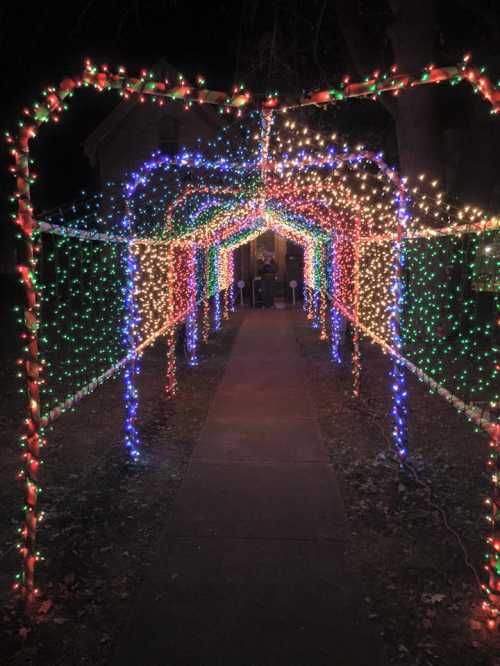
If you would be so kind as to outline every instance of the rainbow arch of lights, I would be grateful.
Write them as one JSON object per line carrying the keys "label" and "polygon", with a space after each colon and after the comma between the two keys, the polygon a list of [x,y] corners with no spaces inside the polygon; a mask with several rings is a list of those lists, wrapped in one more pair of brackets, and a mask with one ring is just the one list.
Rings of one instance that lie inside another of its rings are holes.
{"label": "rainbow arch of lights", "polygon": [[[230,130],[197,152],[182,151],[176,156],[155,155],[127,180],[83,204],[84,212],[35,220],[30,191],[29,143],[42,123],[56,119],[75,89],[85,85],[149,97],[152,89],[148,79],[134,80],[86,68],[81,81],[65,80],[59,90],[49,90],[44,103],[28,113],[16,140],[8,136],[15,162],[17,212],[15,218],[24,246],[24,258],[18,269],[25,288],[24,329],[25,351],[19,362],[27,378],[28,412],[21,442],[24,463],[25,515],[20,547],[23,567],[16,584],[31,605],[36,597],[35,564],[41,558],[36,547],[37,523],[44,517],[37,507],[41,450],[45,443],[45,428],[109,378],[123,372],[126,404],[125,442],[133,459],[140,457],[137,377],[143,352],[160,338],[166,340],[166,396],[176,394],[176,326],[185,325],[189,364],[195,367],[200,361],[199,348],[235,309],[233,251],[268,228],[305,248],[304,305],[308,319],[330,345],[332,362],[342,362],[340,333],[342,317],[353,323],[353,394],[360,394],[361,355],[360,335],[367,336],[392,357],[393,438],[399,463],[404,464],[407,448],[405,370],[413,372],[491,436],[491,492],[488,515],[486,606],[491,621],[497,622],[500,604],[498,505],[499,424],[466,397],[471,391],[494,398],[493,375],[482,374],[472,389],[461,376],[449,382],[445,368],[430,369],[411,328],[423,311],[433,314],[440,306],[427,301],[409,323],[401,319],[410,296],[421,298],[420,293],[405,289],[405,259],[417,275],[419,254],[439,239],[498,234],[498,220],[473,210],[464,215],[443,204],[443,197],[416,193],[377,152],[341,145],[271,110],[277,105],[265,99],[258,112],[249,113],[237,132]],[[65,349],[54,355],[50,342],[68,323],[58,290],[63,285],[69,303],[81,302],[84,315],[64,331]],[[249,100],[243,93],[225,101],[217,98],[222,106],[239,108]],[[191,94],[183,84],[165,94],[169,98],[186,100]],[[403,325],[414,348],[409,356],[403,345]],[[83,272],[78,283],[72,272],[78,264]],[[492,361],[485,350],[482,359],[489,369]],[[195,101],[211,102],[205,91]],[[88,323],[95,308],[96,324]],[[426,278],[418,274],[421,290]]]}

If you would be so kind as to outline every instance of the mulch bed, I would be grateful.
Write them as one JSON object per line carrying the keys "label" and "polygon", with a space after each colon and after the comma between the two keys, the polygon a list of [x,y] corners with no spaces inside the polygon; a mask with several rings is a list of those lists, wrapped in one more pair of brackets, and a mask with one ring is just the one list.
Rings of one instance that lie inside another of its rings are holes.
{"label": "mulch bed", "polygon": [[43,593],[36,617],[29,623],[13,597],[8,594],[8,583],[19,564],[14,547],[15,527],[21,519],[22,489],[14,477],[19,456],[16,446],[16,431],[20,415],[19,396],[12,387],[11,366],[3,365],[3,385],[10,388],[2,393],[4,455],[0,472],[0,499],[5,519],[0,526],[0,550],[1,592],[0,623],[1,663],[29,665],[107,664],[112,651],[115,635],[154,556],[159,530],[163,529],[227,360],[241,319],[237,313],[201,351],[201,364],[193,369],[187,366],[181,349],[178,355],[178,394],[175,400],[164,399],[165,349],[161,342],[145,354],[139,385],[142,455],[140,464],[130,464],[123,446],[123,381],[110,381],[80,403],[74,413],[65,414],[49,434],[41,500],[48,519],[39,531],[40,549],[47,561],[39,565],[38,581]]}
{"label": "mulch bed", "polygon": [[389,359],[367,341],[362,346],[363,368],[361,401],[353,398],[348,342],[344,342],[342,367],[330,363],[327,343],[319,342],[317,333],[297,318],[296,335],[310,369],[310,387],[331,461],[339,480],[352,533],[348,559],[364,586],[368,620],[376,624],[385,642],[389,662],[402,665],[489,666],[500,664],[498,636],[484,629],[479,611],[481,596],[474,573],[465,563],[464,553],[458,540],[444,525],[444,521],[457,532],[472,564],[480,573],[484,550],[484,507],[482,501],[488,490],[485,468],[489,440],[441,398],[428,392],[412,375],[408,377],[409,399],[409,451],[419,482],[411,474],[400,471],[391,449]]}

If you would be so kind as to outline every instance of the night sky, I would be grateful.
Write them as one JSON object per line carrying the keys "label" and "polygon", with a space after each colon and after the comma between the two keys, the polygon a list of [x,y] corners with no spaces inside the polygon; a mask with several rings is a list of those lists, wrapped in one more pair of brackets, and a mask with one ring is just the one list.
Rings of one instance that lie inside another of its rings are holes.
{"label": "night sky", "polygon": [[[291,92],[318,87],[328,81],[336,83],[347,71],[358,77],[339,28],[334,1],[270,0],[266,1],[226,0],[216,3],[130,0],[116,1],[78,0],[72,3],[48,2],[5,3],[0,10],[0,29],[3,60],[3,128],[14,129],[23,105],[34,103],[44,86],[60,81],[65,75],[80,72],[85,57],[91,57],[96,63],[107,62],[113,68],[123,63],[131,74],[164,58],[190,79],[200,73],[205,76],[209,87],[226,90],[240,80],[256,93],[275,89]],[[35,189],[33,194],[38,210],[71,200],[82,188],[91,189],[96,185],[95,176],[83,156],[81,143],[117,102],[116,96],[87,93],[75,97],[71,111],[63,115],[59,127],[45,128],[34,148],[37,170],[47,187]],[[439,21],[437,35],[440,60],[445,64],[457,62],[466,50],[473,50],[475,62],[488,64],[492,72],[500,73],[500,20],[496,2],[491,0],[472,2],[437,2]],[[395,148],[393,126],[380,105],[357,102],[331,111],[331,118],[354,142],[361,139],[385,149],[391,158]],[[390,9],[384,0],[365,0],[359,3],[361,21],[366,32],[372,67],[386,69],[392,64],[393,58],[386,32],[391,19]],[[65,164],[66,179],[56,182],[51,176],[51,166]],[[6,236],[5,196],[2,203],[2,230]],[[3,191],[9,190],[11,181],[2,176]],[[457,109],[450,109],[450,115],[457,114]]]}

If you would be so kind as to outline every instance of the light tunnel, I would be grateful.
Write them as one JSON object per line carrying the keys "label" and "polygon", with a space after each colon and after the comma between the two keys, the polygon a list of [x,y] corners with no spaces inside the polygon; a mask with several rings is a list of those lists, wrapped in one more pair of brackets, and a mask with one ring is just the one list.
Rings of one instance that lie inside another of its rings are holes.
{"label": "light tunnel", "polygon": [[[489,350],[482,351],[480,375],[470,378],[452,374],[456,350],[444,345],[432,325],[449,300],[445,289],[432,294],[436,279],[429,266],[449,251],[440,241],[497,232],[498,222],[477,216],[465,221],[436,199],[415,193],[378,152],[353,148],[287,120],[287,116],[265,110],[251,115],[205,146],[173,156],[155,154],[123,183],[116,183],[69,213],[49,215],[35,223],[29,190],[28,145],[36,130],[26,127],[13,154],[18,165],[18,214],[16,221],[26,238],[28,261],[19,268],[29,304],[25,310],[27,349],[24,361],[30,398],[25,438],[26,517],[21,554],[25,566],[20,585],[29,600],[35,596],[34,579],[38,471],[45,428],[113,375],[124,374],[126,407],[125,442],[133,459],[140,457],[139,399],[136,381],[142,355],[156,340],[166,344],[165,392],[172,398],[176,391],[175,335],[177,326],[185,325],[190,364],[199,363],[198,349],[235,308],[233,251],[269,229],[304,248],[305,313],[330,345],[332,361],[341,362],[340,335],[341,317],[348,319],[354,327],[353,392],[358,395],[361,367],[360,335],[366,336],[391,356],[392,435],[398,460],[403,463],[407,455],[405,370],[409,369],[495,438],[498,427],[467,400],[469,395],[487,399],[493,395],[493,359]],[[472,356],[475,348],[465,331],[458,343]],[[60,101],[50,95],[51,114],[58,112]],[[435,366],[436,349],[450,362]],[[428,215],[434,215],[434,227],[428,225]]]}

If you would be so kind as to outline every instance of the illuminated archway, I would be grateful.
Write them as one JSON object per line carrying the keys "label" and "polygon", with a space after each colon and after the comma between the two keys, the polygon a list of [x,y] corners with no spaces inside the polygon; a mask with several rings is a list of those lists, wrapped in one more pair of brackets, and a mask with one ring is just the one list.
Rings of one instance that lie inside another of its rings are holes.
{"label": "illuminated archway", "polygon": [[[22,236],[24,257],[18,268],[25,288],[25,352],[19,363],[26,372],[28,399],[28,412],[22,441],[26,490],[26,509],[20,549],[24,567],[18,583],[30,605],[35,597],[36,527],[41,517],[37,510],[39,483],[40,449],[44,443],[43,428],[118,371],[124,370],[127,408],[126,442],[134,458],[138,456],[137,415],[138,397],[134,379],[142,352],[163,334],[167,339],[167,394],[175,395],[174,325],[185,322],[191,362],[196,365],[197,340],[206,338],[212,299],[215,331],[231,308],[232,271],[231,251],[267,227],[306,247],[306,309],[324,339],[329,336],[334,360],[339,360],[339,316],[347,317],[355,329],[353,364],[354,394],[359,392],[360,355],[359,334],[367,335],[394,358],[392,385],[395,446],[402,463],[406,455],[406,417],[404,369],[410,369],[492,436],[492,496],[490,503],[492,530],[488,537],[489,611],[496,622],[500,591],[499,561],[500,539],[497,526],[498,492],[499,426],[403,355],[400,320],[403,304],[402,255],[409,249],[406,241],[495,232],[499,220],[474,221],[469,225],[409,229],[408,189],[395,170],[386,165],[381,155],[370,151],[338,148],[304,140],[279,142],[273,129],[273,109],[283,111],[309,104],[325,104],[355,96],[373,96],[386,91],[398,92],[414,85],[462,80],[468,81],[492,106],[494,113],[500,108],[500,93],[481,72],[464,62],[458,67],[441,69],[427,68],[420,76],[390,74],[359,84],[345,84],[343,88],[313,93],[298,101],[268,97],[254,102],[259,109],[256,157],[212,159],[184,152],[175,158],[157,157],[146,164],[126,185],[119,226],[111,230],[60,225],[34,219],[30,188],[35,179],[30,170],[29,143],[44,122],[55,121],[76,89],[88,85],[99,91],[116,90],[125,98],[131,95],[163,105],[165,99],[181,99],[188,109],[192,103],[209,103],[238,112],[254,103],[250,94],[240,90],[228,95],[190,86],[183,80],[174,85],[156,81],[147,72],[136,79],[87,65],[81,77],[65,79],[57,89],[46,90],[45,99],[27,111],[16,139],[8,136],[15,162],[17,212],[14,217]],[[83,373],[73,376],[78,389],[70,394],[64,392],[43,412],[40,391],[51,370],[39,358],[40,292],[38,257],[44,257],[43,233],[64,243],[86,243],[91,257],[111,271],[118,265],[124,268],[109,290],[117,295],[123,286],[124,299],[112,316],[123,323],[123,341],[97,358],[98,371],[89,381],[78,383]],[[158,224],[147,217],[149,202],[139,211],[133,204],[138,189],[147,187],[151,174],[163,165],[175,172],[186,168],[216,174],[219,181],[227,174],[237,174],[237,187],[203,178],[200,183],[175,188],[175,196],[160,199]],[[375,193],[376,205],[364,194],[362,178],[355,189],[357,172],[384,183]],[[154,287],[159,273],[166,288],[156,304]],[[197,330],[198,307],[203,311],[201,336]],[[187,227],[176,223],[187,212]],[[97,248],[96,243],[105,243],[106,253]],[[193,277],[200,266],[201,282]],[[376,301],[383,294],[381,307]]]}

